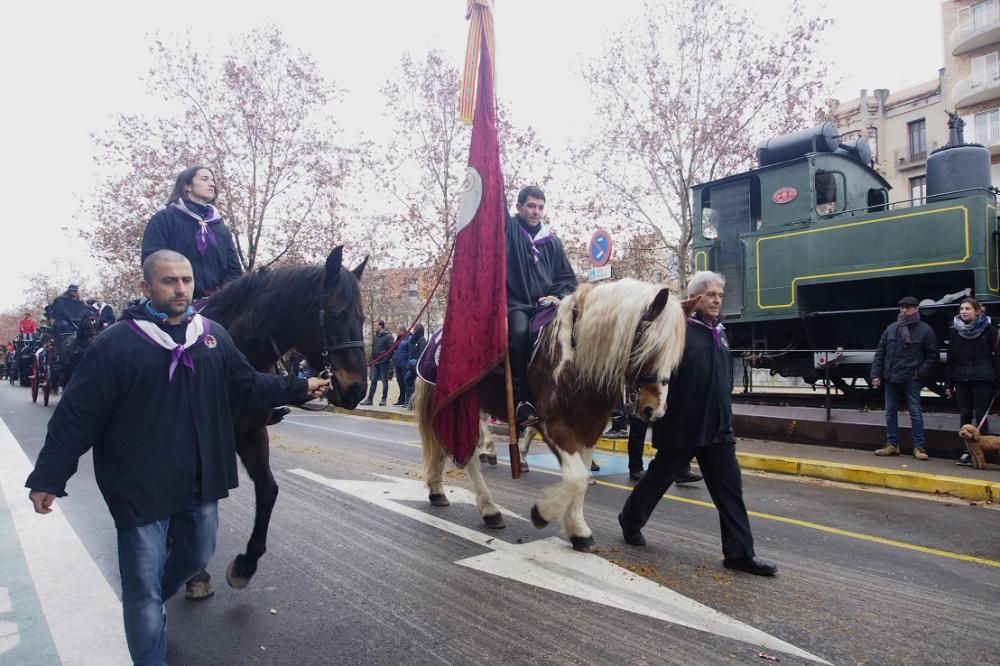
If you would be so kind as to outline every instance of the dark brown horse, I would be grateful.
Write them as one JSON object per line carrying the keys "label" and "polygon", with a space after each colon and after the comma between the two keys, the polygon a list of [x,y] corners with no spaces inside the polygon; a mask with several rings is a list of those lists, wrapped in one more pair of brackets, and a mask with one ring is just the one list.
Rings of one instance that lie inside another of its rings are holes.
{"label": "dark brown horse", "polygon": [[[353,409],[364,396],[366,389],[366,366],[362,333],[363,315],[360,297],[359,284],[367,259],[352,271],[342,267],[342,246],[338,246],[328,256],[325,266],[296,266],[249,273],[230,283],[211,297],[200,314],[223,325],[254,368],[263,372],[272,372],[281,356],[293,349],[307,360],[310,366],[328,373],[332,383],[327,398],[333,405]],[[254,525],[245,553],[237,555],[227,570],[227,580],[232,587],[240,589],[246,586],[256,571],[259,558],[265,554],[267,531],[279,489],[269,466],[269,439],[266,426],[271,411],[234,406],[235,437],[237,452],[254,484],[256,506]],[[188,598],[199,598],[210,595],[207,572],[194,578],[202,585],[188,585]]]}
{"label": "dark brown horse", "polygon": [[[660,286],[628,279],[617,282],[584,286],[562,301],[553,322],[545,329],[528,372],[528,384],[541,422],[536,426],[559,461],[562,473],[562,482],[549,487],[530,513],[534,525],[540,528],[555,520],[562,520],[562,533],[578,551],[594,549],[593,534],[584,519],[583,506],[593,449],[613,409],[624,396],[629,412],[645,421],[653,421],[665,413],[669,376],[680,360],[684,345],[685,322],[696,301],[681,302]],[[439,507],[449,504],[443,489],[443,470],[449,456],[441,447],[432,428],[433,387],[418,379],[413,402],[423,446],[425,480],[429,488],[431,503]],[[473,484],[480,513],[489,528],[503,528],[503,520],[474,458],[464,469]],[[506,404],[503,375],[489,374],[478,385],[482,411],[506,420]]]}

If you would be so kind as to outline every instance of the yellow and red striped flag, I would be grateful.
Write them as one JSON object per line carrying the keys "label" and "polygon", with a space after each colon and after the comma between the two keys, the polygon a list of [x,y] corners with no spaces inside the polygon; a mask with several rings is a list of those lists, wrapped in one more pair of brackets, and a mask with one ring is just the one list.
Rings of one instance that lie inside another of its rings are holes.
{"label": "yellow and red striped flag", "polygon": [[495,38],[492,13],[493,7],[493,0],[468,0],[466,18],[469,22],[469,31],[458,105],[458,115],[460,120],[466,123],[472,123],[474,114],[482,46],[484,39],[490,67],[489,77],[491,81],[495,81]]}

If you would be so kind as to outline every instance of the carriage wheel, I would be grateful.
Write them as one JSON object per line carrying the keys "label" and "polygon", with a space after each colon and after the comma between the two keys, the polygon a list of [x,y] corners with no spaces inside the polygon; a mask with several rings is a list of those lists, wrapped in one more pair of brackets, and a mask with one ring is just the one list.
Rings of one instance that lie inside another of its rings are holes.
{"label": "carriage wheel", "polygon": [[33,364],[33,372],[31,378],[31,392],[32,402],[37,402],[39,386],[39,370],[37,360],[37,358]]}

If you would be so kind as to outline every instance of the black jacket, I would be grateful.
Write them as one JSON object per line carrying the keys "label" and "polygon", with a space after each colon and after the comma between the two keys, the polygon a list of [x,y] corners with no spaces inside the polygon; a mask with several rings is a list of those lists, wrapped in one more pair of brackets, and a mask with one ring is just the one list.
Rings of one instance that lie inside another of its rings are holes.
{"label": "black jacket", "polygon": [[419,325],[414,331],[409,348],[409,359],[412,366],[418,360],[425,347],[427,346],[427,341],[424,335],[424,329]]}
{"label": "black jacket", "polygon": [[53,322],[60,331],[66,330],[74,328],[71,324],[77,324],[93,309],[82,301],[70,297],[65,295],[60,295],[45,309],[46,314]]}
{"label": "black jacket", "polygon": [[534,238],[522,227],[518,216],[506,218],[507,274],[506,278],[507,310],[523,310],[531,313],[537,306],[539,297],[554,296],[562,299],[577,288],[577,279],[560,240],[543,227]]}
{"label": "black jacket", "polygon": [[733,425],[731,396],[733,387],[732,362],[728,341],[724,331],[720,330],[720,344],[715,343],[712,330],[699,322],[690,320],[687,324],[684,352],[680,363],[670,380],[666,415],[653,423],[652,446],[658,449],[688,449],[720,444],[735,444]]}
{"label": "black jacket", "polygon": [[[380,333],[374,336],[372,350],[372,361],[381,357],[393,346],[394,338],[388,330],[384,330]],[[385,364],[389,364],[391,360],[391,356],[387,355],[379,361],[379,365]]]}
{"label": "black jacket", "polygon": [[201,298],[216,291],[228,282],[242,276],[242,267],[230,232],[224,222],[210,225],[209,230],[215,236],[216,244],[208,244],[204,253],[198,251],[195,237],[200,225],[193,215],[171,204],[158,212],[150,219],[144,232],[141,249],[141,261],[145,260],[151,253],[163,249],[173,250],[185,256],[192,264],[195,286],[194,298]]}
{"label": "black jacket", "polygon": [[[179,364],[171,381],[167,381],[171,353],[141,337],[122,320],[97,336],[85,353],[50,420],[46,439],[33,471],[25,486],[64,497],[67,480],[76,472],[79,457],[93,447],[95,477],[118,528],[126,528],[147,524],[167,517],[196,501],[212,501],[225,497],[238,483],[231,402],[263,408],[308,400],[307,381],[293,377],[280,377],[255,371],[220,324],[209,322],[211,335],[188,349],[196,371]],[[175,341],[183,341],[185,324],[163,327]],[[124,312],[123,318],[148,318],[139,307]]]}
{"label": "black jacket", "polygon": [[950,387],[959,382],[989,382],[1000,389],[1000,356],[995,353],[997,344],[998,332],[997,328],[990,325],[977,338],[969,339],[961,336],[953,328],[950,332],[945,373],[946,386]]}
{"label": "black jacket", "polygon": [[111,305],[106,304],[97,312],[101,323],[105,326],[109,326],[115,322],[115,315],[114,310]]}
{"label": "black jacket", "polygon": [[899,323],[895,322],[889,325],[882,334],[872,364],[871,377],[891,383],[900,383],[915,379],[925,379],[931,376],[939,361],[938,343],[932,328],[923,321],[918,321],[910,326],[911,343],[905,344],[897,336]]}

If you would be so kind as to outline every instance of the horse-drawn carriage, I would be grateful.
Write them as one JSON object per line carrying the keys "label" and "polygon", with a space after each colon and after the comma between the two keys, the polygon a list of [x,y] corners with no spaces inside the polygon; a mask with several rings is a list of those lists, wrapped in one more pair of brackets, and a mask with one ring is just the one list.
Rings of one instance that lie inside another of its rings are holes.
{"label": "horse-drawn carriage", "polygon": [[31,376],[33,372],[34,355],[41,344],[41,333],[31,339],[27,339],[21,336],[15,341],[15,350],[9,354],[7,359],[9,380],[12,386],[16,383],[23,387],[29,386],[31,382]]}

